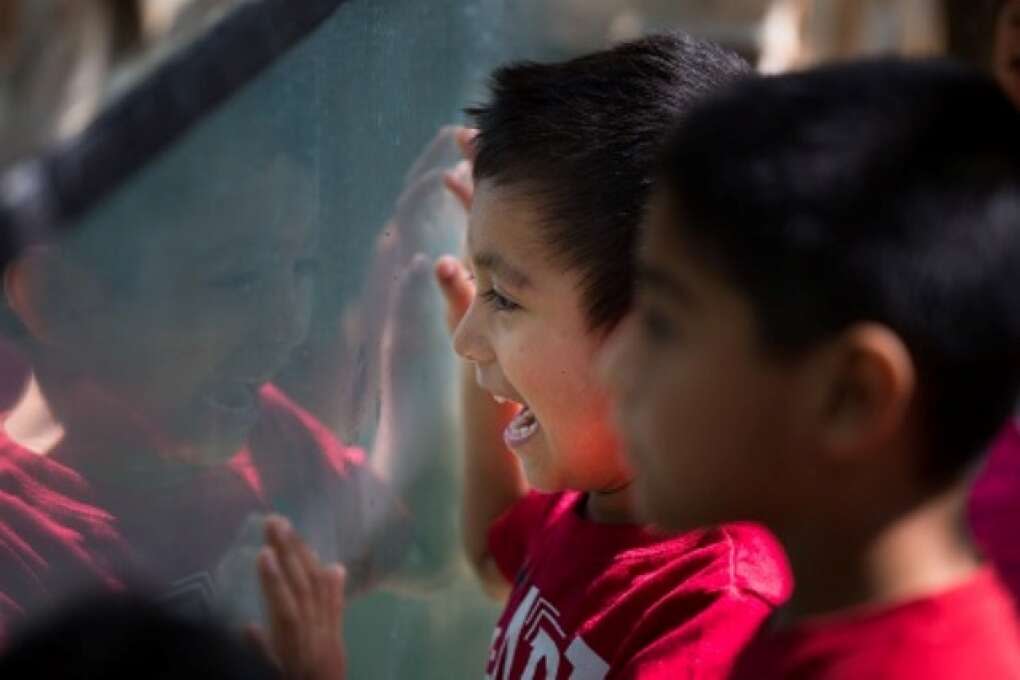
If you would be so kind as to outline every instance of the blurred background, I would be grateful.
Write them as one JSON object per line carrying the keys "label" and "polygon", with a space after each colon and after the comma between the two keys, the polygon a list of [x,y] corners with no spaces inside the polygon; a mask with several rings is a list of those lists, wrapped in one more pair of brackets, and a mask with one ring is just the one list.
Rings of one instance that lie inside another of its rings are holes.
{"label": "blurred background", "polygon": [[[740,52],[766,72],[777,72],[833,59],[890,52],[914,55],[949,54],[980,64],[989,63],[996,12],[1003,3],[990,0],[535,0],[467,1],[458,3],[439,3],[423,13],[442,19],[442,34],[430,37],[445,49],[459,45],[467,48],[464,66],[477,77],[494,56],[565,58],[657,30],[677,28],[714,40]],[[10,0],[0,6],[0,71],[4,164],[48,142],[78,132],[109,97],[174,48],[193,40],[238,2],[234,0]],[[412,12],[396,9],[400,2],[386,2],[374,10],[378,18]],[[412,41],[426,39],[422,36],[402,35]]]}
{"label": "blurred background", "polygon": [[[127,258],[143,258],[167,280],[194,278],[167,233],[196,243],[216,233],[244,259],[264,219],[268,229],[308,228],[317,274],[305,313],[295,324],[295,352],[267,378],[338,441],[362,447],[378,474],[414,516],[417,539],[402,560],[420,577],[369,589],[353,601],[347,623],[353,678],[446,678],[479,675],[498,608],[485,600],[456,555],[456,451],[452,358],[447,350],[436,298],[414,257],[458,251],[465,215],[442,188],[441,171],[457,162],[457,149],[443,126],[462,120],[462,109],[484,97],[485,77],[494,66],[511,59],[563,59],[658,30],[681,29],[733,48],[768,74],[866,54],[949,55],[995,70],[994,36],[1016,24],[1011,3],[977,0],[429,0],[352,0],[308,5],[337,5],[300,31],[289,30],[287,3],[258,0],[4,0],[0,5],[0,190],[15,252],[42,240],[69,241],[100,256],[89,265],[119,271]],[[390,530],[367,515],[357,515],[356,526],[335,526],[333,501],[268,504],[219,530],[221,547],[208,548],[213,530],[193,518],[186,533],[176,525],[173,486],[159,513],[144,505],[154,472],[136,471],[126,456],[123,473],[102,473],[136,489],[131,521],[100,501],[118,526],[131,524],[140,535],[169,535],[179,552],[199,544],[212,556],[199,571],[212,613],[236,626],[260,616],[251,562],[260,537],[251,524],[269,510],[288,512],[310,534],[371,534]],[[162,362],[181,375],[189,370],[184,350],[168,352],[166,325],[199,328],[213,293],[176,288],[152,299],[119,354],[137,356],[137,366]],[[0,337],[0,397],[5,411],[23,403],[38,355],[16,331]],[[156,591],[177,594],[193,573],[159,574],[145,550],[132,544],[132,570]],[[47,598],[17,608],[25,618],[57,606],[80,585],[74,575],[59,575],[46,585]],[[244,41],[223,41],[238,12],[260,13],[260,6],[275,7]],[[29,492],[0,464],[0,489],[18,503]],[[132,137],[102,118],[130,101]],[[248,51],[266,55],[267,66],[235,79]],[[133,159],[116,173],[74,159],[105,158],[116,166],[122,156]],[[321,540],[323,556],[347,555],[332,535]],[[0,564],[0,596],[17,575]],[[203,491],[208,516],[217,514],[215,492]],[[203,342],[215,344],[215,327],[202,327]],[[286,468],[292,450],[272,451]],[[176,63],[178,73],[169,85],[165,68]],[[117,363],[124,375],[140,367]],[[265,301],[263,314],[282,314]],[[34,172],[42,158],[50,172]]]}

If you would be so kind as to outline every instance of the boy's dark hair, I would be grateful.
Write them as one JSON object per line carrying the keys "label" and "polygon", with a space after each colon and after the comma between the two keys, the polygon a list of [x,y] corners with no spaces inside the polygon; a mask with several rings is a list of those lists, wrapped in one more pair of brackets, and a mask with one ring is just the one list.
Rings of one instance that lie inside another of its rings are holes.
{"label": "boy's dark hair", "polygon": [[466,110],[478,130],[475,179],[520,187],[536,200],[544,216],[543,242],[550,246],[558,263],[581,272],[583,303],[592,329],[611,327],[627,312],[632,295],[637,232],[661,147],[679,118],[697,102],[724,83],[751,72],[743,59],[713,44],[680,34],[662,34],[627,43],[606,51],[555,64],[517,63],[498,69],[490,79],[491,102]]}
{"label": "boy's dark hair", "polygon": [[1020,383],[1020,117],[990,78],[946,61],[912,62],[883,60],[835,66],[801,74],[757,80],[730,91],[692,112],[669,147],[664,164],[664,182],[676,211],[677,232],[690,252],[728,278],[751,302],[764,349],[786,357],[825,341],[855,322],[872,321],[886,325],[904,339],[916,366],[921,407],[930,451],[930,480],[940,484],[955,478],[987,443],[1013,409]]}
{"label": "boy's dark hair", "polygon": [[77,602],[10,640],[0,659],[0,678],[72,678],[84,680],[115,678],[145,678],[155,680],[174,680],[188,678],[215,680],[270,680],[280,677],[276,671],[254,646],[246,646],[215,625],[192,621],[170,613],[150,601],[134,596],[105,594],[92,596]]}

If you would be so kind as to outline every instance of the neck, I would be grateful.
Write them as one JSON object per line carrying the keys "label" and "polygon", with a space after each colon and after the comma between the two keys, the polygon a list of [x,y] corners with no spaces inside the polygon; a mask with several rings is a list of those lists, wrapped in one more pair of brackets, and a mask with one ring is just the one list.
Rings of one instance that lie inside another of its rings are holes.
{"label": "neck", "polygon": [[[980,565],[961,525],[965,495],[964,485],[960,483],[933,497],[928,497],[905,510],[881,514],[865,512],[868,503],[848,504],[855,510],[834,513],[835,520],[826,522],[822,517],[809,519],[810,528],[779,532],[794,571],[795,593],[785,612],[787,622],[793,623],[806,618],[826,615],[861,606],[887,606],[945,590],[968,578]],[[861,521],[871,514],[868,529],[860,530]],[[849,517],[853,522],[840,521]]]}
{"label": "neck", "polygon": [[609,490],[589,492],[586,506],[586,513],[593,522],[609,524],[626,524],[635,523],[637,519],[633,495],[633,485],[629,481],[620,486]]}

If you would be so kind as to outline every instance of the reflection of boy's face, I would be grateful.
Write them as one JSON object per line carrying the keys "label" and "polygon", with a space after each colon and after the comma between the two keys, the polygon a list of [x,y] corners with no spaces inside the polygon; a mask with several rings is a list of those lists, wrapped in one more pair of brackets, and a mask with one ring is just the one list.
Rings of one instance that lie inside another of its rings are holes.
{"label": "reflection of boy's face", "polygon": [[796,428],[795,411],[790,398],[798,387],[798,367],[768,360],[759,347],[751,311],[745,299],[719,277],[685,253],[664,204],[656,200],[650,214],[639,270],[640,281],[634,309],[612,338],[600,360],[614,394],[617,422],[636,473],[636,495],[643,518],[669,528],[684,529],[736,520],[768,519],[770,502],[788,484],[787,441]]}
{"label": "reflection of boy's face", "polygon": [[112,399],[174,447],[185,447],[201,460],[219,460],[234,453],[257,416],[257,388],[275,375],[307,332],[316,255],[306,193],[261,176],[229,196],[215,196],[184,208],[170,220],[159,219],[157,227],[142,225],[135,233],[146,239],[129,251],[137,257],[130,282],[123,291],[113,291],[91,316],[78,350],[91,378]]}
{"label": "reflection of boy's face", "polygon": [[1020,0],[1009,0],[1000,12],[997,21],[993,56],[995,74],[1001,85],[1016,105],[1020,108]]}

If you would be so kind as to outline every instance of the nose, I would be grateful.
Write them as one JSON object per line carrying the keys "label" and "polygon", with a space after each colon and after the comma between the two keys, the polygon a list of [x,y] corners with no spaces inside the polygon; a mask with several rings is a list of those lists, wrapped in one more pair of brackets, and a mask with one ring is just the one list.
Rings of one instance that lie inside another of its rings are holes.
{"label": "nose", "polygon": [[493,360],[494,356],[483,326],[482,312],[477,299],[472,301],[465,314],[454,331],[452,340],[454,351],[463,358],[478,364],[485,363]]}

